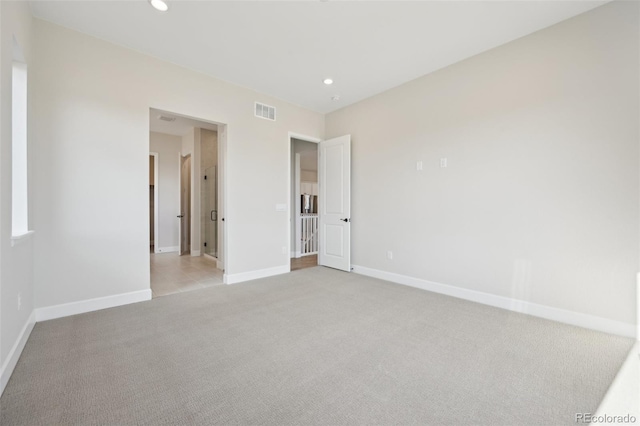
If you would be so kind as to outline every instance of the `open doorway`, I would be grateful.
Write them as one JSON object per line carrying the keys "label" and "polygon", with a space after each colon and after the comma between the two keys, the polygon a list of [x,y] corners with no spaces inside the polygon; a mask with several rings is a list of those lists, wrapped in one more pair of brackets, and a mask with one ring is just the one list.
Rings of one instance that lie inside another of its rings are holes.
{"label": "open doorway", "polygon": [[150,109],[149,122],[149,151],[154,157],[154,166],[153,204],[150,200],[150,218],[153,213],[153,249],[150,259],[152,297],[199,289],[223,283],[224,253],[223,235],[218,212],[222,211],[223,173],[225,125],[156,109]]}
{"label": "open doorway", "polygon": [[[321,141],[317,139],[302,136],[289,132],[291,166],[289,184],[289,190],[292,198],[290,215],[291,225],[289,232],[291,236],[290,246],[291,270],[318,265],[349,272],[351,268],[351,251],[350,247],[351,237],[351,135],[345,135]],[[316,170],[312,172],[315,177],[315,182],[304,171],[303,158],[305,154],[301,151],[314,151],[314,147],[316,152],[315,157]],[[306,195],[313,196],[316,190],[318,195],[307,199]],[[308,259],[303,259],[309,256],[316,256]],[[305,181],[310,186],[304,186]]]}
{"label": "open doorway", "polygon": [[319,235],[319,214],[318,159],[318,143],[291,136],[291,192],[292,196],[291,205],[291,256],[290,267],[292,271],[318,265]]}

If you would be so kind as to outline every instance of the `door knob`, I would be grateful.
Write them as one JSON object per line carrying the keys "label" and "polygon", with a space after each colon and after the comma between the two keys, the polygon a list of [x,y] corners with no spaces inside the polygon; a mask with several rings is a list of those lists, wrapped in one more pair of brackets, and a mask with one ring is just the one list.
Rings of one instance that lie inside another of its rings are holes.
{"label": "door knob", "polygon": [[177,218],[182,218],[185,216],[183,215],[178,215]]}
{"label": "door knob", "polygon": [[341,221],[346,222],[350,222],[350,218],[344,218],[340,219]]}

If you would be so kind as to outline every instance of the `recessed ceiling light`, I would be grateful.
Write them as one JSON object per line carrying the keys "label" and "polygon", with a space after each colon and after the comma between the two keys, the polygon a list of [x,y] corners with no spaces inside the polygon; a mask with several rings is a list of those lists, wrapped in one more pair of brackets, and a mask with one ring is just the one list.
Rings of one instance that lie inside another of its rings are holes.
{"label": "recessed ceiling light", "polygon": [[335,95],[331,97],[332,102],[333,101],[337,101],[340,100],[340,95]]}
{"label": "recessed ceiling light", "polygon": [[323,82],[325,85],[329,85],[333,84],[333,80],[331,78],[327,78],[323,80]]}
{"label": "recessed ceiling light", "polygon": [[149,0],[150,4],[157,10],[162,12],[166,12],[168,9],[168,5],[165,1],[161,0]]}

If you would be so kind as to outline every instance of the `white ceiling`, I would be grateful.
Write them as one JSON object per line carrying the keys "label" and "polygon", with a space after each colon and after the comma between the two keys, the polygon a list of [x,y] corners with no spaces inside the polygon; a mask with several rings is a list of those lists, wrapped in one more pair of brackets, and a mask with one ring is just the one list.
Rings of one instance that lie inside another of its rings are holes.
{"label": "white ceiling", "polygon": [[[165,13],[156,12],[145,0],[123,1],[30,1],[34,16],[110,41],[194,70],[324,113],[338,109],[474,55],[549,26],[603,4],[609,1],[556,0],[466,1],[207,1],[168,0],[171,9]],[[326,87],[321,80],[330,76],[336,83]],[[331,96],[340,95],[340,101],[332,101]]]}
{"label": "white ceiling", "polygon": [[[202,121],[179,115],[173,113],[151,108],[150,110],[149,125],[150,131],[178,136],[184,136],[192,128],[202,128],[217,131],[217,125],[212,123]],[[175,117],[175,121],[170,122],[161,120],[159,119],[160,115],[170,117]]]}

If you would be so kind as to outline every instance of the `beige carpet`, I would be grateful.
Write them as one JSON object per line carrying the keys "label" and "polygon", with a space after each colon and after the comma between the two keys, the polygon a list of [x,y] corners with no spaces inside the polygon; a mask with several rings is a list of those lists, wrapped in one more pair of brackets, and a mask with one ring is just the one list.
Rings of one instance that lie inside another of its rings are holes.
{"label": "beige carpet", "polygon": [[153,425],[211,424],[274,425],[404,424],[461,425],[575,424],[575,412],[594,412],[633,342],[627,339],[543,320],[361,276],[315,267],[276,277],[230,286],[219,286],[169,296],[142,303],[37,324],[0,402],[0,425],[146,424]]}

